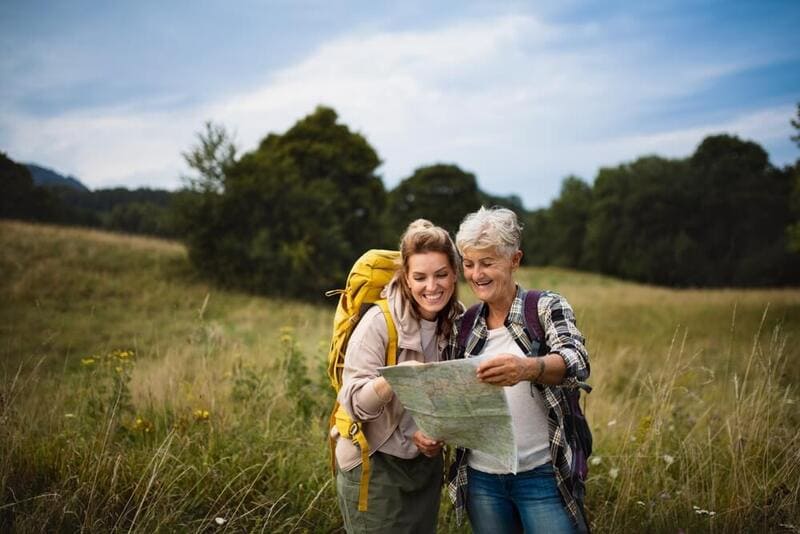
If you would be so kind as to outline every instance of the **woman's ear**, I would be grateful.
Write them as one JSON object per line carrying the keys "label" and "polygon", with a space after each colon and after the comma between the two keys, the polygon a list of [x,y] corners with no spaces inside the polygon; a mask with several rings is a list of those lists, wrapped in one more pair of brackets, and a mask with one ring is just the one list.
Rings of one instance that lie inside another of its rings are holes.
{"label": "woman's ear", "polygon": [[520,248],[513,254],[512,259],[512,269],[516,269],[520,266],[522,257],[523,257],[523,252]]}

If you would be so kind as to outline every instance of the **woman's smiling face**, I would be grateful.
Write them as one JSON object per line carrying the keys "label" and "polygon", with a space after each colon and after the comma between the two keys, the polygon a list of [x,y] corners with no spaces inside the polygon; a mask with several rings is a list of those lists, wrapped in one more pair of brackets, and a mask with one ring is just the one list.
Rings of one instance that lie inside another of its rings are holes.
{"label": "woman's smiling face", "polygon": [[439,252],[426,252],[411,255],[408,259],[406,282],[417,305],[418,310],[424,319],[435,320],[438,313],[446,306],[453,294],[456,283],[456,275],[450,265],[446,254]]}
{"label": "woman's smiling face", "polygon": [[499,254],[496,248],[488,249],[469,249],[464,251],[462,262],[465,277],[476,297],[489,304],[505,301],[516,291],[516,284],[513,277],[513,273],[519,266],[522,254],[519,250],[510,256]]}

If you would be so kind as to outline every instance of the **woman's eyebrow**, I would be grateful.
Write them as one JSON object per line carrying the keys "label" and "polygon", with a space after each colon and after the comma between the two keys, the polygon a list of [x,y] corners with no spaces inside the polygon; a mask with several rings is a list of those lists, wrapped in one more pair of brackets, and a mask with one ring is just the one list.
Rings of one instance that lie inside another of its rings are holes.
{"label": "woman's eyebrow", "polygon": [[[447,265],[443,265],[442,267],[437,268],[433,271],[435,274],[447,270]],[[425,275],[428,273],[425,271],[412,271],[411,274],[414,275]]]}

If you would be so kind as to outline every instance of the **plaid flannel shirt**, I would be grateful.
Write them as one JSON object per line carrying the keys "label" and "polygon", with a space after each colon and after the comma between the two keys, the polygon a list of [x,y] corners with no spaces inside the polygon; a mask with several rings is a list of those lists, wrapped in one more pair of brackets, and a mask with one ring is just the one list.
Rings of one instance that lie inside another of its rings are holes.
{"label": "plaid flannel shirt", "polygon": [[[545,341],[550,353],[559,353],[566,363],[565,379],[559,387],[532,383],[541,393],[547,410],[550,450],[556,481],[566,508],[575,523],[579,523],[578,506],[569,483],[572,471],[572,451],[565,434],[564,416],[568,411],[567,402],[561,388],[582,387],[590,372],[588,354],[584,345],[584,338],[577,328],[574,312],[566,299],[557,293],[545,291],[540,294],[538,305],[539,318],[546,337]],[[464,326],[457,320],[443,359],[453,359],[476,356],[481,353],[488,337],[486,318],[488,307],[482,303],[473,329],[467,340],[464,354],[459,354],[458,339],[458,328]],[[524,308],[525,291],[517,285],[517,292],[505,323],[513,338],[527,356],[538,356],[541,348],[538,342],[532,341],[525,331]],[[462,522],[466,504],[467,471],[466,450],[458,448],[448,484],[448,493],[454,505],[458,524]]]}

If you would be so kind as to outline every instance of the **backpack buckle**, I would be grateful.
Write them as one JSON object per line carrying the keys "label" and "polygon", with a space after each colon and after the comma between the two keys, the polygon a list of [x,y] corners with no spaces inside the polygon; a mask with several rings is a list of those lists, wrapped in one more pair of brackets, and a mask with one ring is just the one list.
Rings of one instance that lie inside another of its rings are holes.
{"label": "backpack buckle", "polygon": [[354,422],[352,422],[350,427],[348,431],[349,435],[350,438],[353,439],[359,431],[359,427],[358,423]]}

